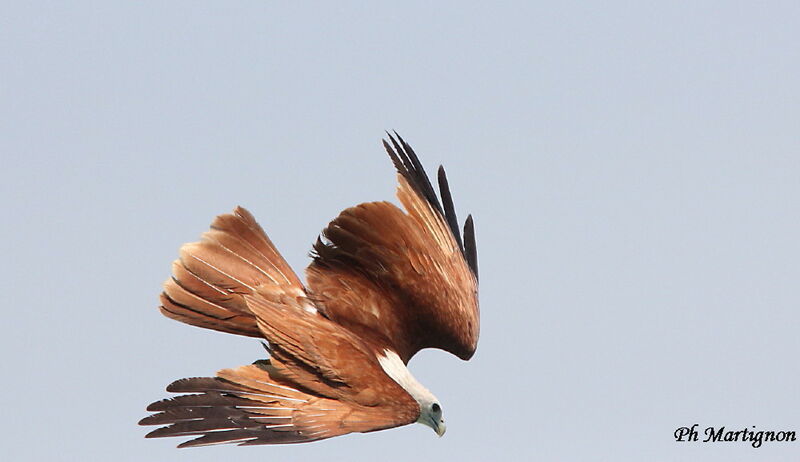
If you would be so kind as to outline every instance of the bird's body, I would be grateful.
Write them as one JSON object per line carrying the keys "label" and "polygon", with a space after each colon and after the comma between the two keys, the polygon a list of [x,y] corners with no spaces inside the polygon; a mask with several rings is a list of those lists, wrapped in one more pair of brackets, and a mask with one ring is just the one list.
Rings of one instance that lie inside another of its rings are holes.
{"label": "bird's body", "polygon": [[223,443],[266,444],[314,441],[354,432],[370,432],[418,422],[432,427],[440,436],[445,431],[440,405],[434,395],[416,380],[405,365],[420,348],[441,348],[467,360],[474,354],[478,337],[477,265],[472,220],[468,217],[462,241],[443,168],[439,170],[439,186],[444,209],[412,149],[397,135],[384,144],[399,173],[398,195],[407,212],[387,202],[366,203],[347,209],[329,224],[313,248],[313,260],[307,271],[307,287],[302,284],[250,213],[242,208],[216,218],[200,242],[183,245],[161,297],[161,312],[170,318],[209,329],[266,339],[270,359],[218,372],[215,378],[187,378],[172,383],[166,390],[186,394],[151,404],[147,410],[157,412],[139,422],[144,425],[164,425],[147,436],[196,436],[181,447]]}

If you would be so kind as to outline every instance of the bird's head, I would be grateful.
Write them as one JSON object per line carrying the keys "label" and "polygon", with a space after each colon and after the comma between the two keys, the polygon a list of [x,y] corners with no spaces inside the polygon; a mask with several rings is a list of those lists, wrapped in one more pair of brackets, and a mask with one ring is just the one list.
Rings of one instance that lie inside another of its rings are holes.
{"label": "bird's head", "polygon": [[417,422],[430,427],[441,437],[445,433],[446,428],[441,406],[437,401],[434,400],[429,403],[421,403],[420,415]]}
{"label": "bird's head", "polygon": [[441,437],[445,432],[446,428],[442,414],[442,408],[438,399],[426,388],[419,383],[412,375],[398,355],[393,351],[389,349],[384,349],[382,355],[378,356],[379,363],[387,374],[417,401],[420,409],[420,413],[416,422],[430,427]]}

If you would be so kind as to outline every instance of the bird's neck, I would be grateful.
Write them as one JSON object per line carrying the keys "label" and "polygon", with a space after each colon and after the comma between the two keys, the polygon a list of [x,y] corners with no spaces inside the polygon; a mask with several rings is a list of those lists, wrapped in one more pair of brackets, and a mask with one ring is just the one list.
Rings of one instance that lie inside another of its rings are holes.
{"label": "bird's neck", "polygon": [[417,401],[421,409],[425,409],[433,403],[437,401],[436,397],[413,376],[397,353],[389,349],[384,349],[382,353],[377,355],[378,360],[381,366],[388,376],[392,378],[397,383]]}

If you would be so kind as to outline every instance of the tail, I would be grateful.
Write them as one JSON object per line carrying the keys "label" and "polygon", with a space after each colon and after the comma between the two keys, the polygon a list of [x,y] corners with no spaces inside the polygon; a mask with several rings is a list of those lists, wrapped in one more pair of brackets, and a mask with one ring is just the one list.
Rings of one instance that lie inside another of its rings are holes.
{"label": "tail", "polygon": [[165,316],[195,326],[246,336],[261,337],[255,317],[246,304],[244,296],[256,293],[257,289],[263,292],[279,292],[297,297],[305,297],[303,285],[251,214],[245,208],[237,207],[232,214],[219,215],[213,222],[209,231],[203,234],[201,241],[183,245],[180,250],[180,258],[173,263],[173,276],[164,283],[160,309]]}

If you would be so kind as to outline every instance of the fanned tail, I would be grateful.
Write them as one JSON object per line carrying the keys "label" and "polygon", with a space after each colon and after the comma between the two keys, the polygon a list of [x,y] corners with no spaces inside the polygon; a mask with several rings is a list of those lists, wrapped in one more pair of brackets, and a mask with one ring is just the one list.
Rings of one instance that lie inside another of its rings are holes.
{"label": "fanned tail", "polygon": [[219,215],[213,222],[209,231],[203,234],[201,241],[184,245],[180,250],[180,258],[173,263],[173,276],[165,282],[161,300],[160,310],[166,316],[191,325],[247,336],[261,337],[254,315],[247,306],[243,296],[253,294],[258,290],[264,293],[277,292],[297,297],[305,297],[305,292],[301,282],[250,213],[242,207],[237,207],[232,214]]}

